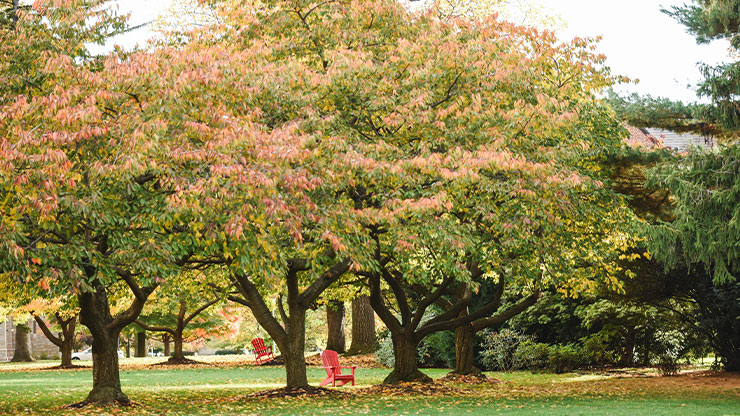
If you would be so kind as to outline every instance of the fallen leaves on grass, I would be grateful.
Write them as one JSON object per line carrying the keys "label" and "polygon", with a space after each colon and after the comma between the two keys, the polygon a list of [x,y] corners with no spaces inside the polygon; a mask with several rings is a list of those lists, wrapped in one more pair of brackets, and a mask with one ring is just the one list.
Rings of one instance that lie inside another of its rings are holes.
{"label": "fallen leaves on grass", "polygon": [[448,373],[448,374],[441,378],[436,381],[444,383],[465,384],[498,384],[502,382],[495,378],[491,378],[484,376],[482,377],[474,375],[465,375],[452,373]]}
{"label": "fallen leaves on grass", "polygon": [[245,399],[249,399],[280,398],[296,397],[307,398],[327,397],[332,398],[346,398],[351,397],[349,393],[327,388],[308,386],[307,387],[291,388],[284,388],[259,391],[234,399],[238,401]]}
{"label": "fallen leaves on grass", "polygon": [[357,389],[352,392],[356,395],[371,395],[394,396],[435,396],[439,395],[444,396],[466,395],[470,393],[470,390],[460,388],[438,383],[402,383],[393,385],[377,385],[366,388]]}

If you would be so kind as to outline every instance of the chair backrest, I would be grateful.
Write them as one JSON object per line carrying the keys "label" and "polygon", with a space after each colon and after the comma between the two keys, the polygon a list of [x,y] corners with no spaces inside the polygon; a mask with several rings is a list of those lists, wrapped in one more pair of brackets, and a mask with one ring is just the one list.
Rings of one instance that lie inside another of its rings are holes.
{"label": "chair backrest", "polygon": [[341,371],[337,352],[332,350],[324,350],[321,354],[322,361],[325,367],[334,367],[332,368],[326,368],[327,375],[332,376],[332,370],[334,375],[341,375]]}
{"label": "chair backrest", "polygon": [[252,344],[256,352],[260,352],[266,350],[265,343],[264,345],[264,340],[261,338],[256,338],[251,341]]}

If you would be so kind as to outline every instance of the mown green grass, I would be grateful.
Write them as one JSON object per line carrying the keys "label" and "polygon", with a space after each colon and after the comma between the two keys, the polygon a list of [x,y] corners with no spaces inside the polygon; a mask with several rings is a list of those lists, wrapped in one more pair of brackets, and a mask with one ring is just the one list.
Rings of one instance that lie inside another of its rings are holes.
{"label": "mown green grass", "polygon": [[[630,380],[621,380],[615,385],[606,376],[575,374],[535,374],[520,372],[492,375],[503,382],[496,384],[470,385],[454,385],[469,390],[466,394],[427,396],[394,396],[375,394],[354,395],[349,398],[296,398],[266,399],[244,398],[248,393],[285,386],[285,373],[282,367],[243,367],[125,369],[120,373],[124,391],[139,405],[133,408],[86,408],[81,412],[90,414],[203,415],[298,415],[333,414],[410,415],[463,414],[486,415],[511,414],[515,415],[534,414],[563,415],[740,415],[740,392],[735,388],[703,390],[690,390],[668,386],[652,388],[643,378],[639,387],[632,387]],[[79,414],[81,410],[65,410],[61,406],[83,399],[91,386],[90,369],[66,371],[36,369],[20,372],[24,368],[0,366],[0,415],[32,414],[65,415]],[[383,369],[359,369],[357,388],[341,388],[345,391],[353,391],[380,383],[389,370]],[[325,374],[321,368],[308,368],[309,382],[317,386]],[[434,378],[442,377],[448,370],[424,370]],[[662,378],[654,378],[657,387],[662,382]]]}

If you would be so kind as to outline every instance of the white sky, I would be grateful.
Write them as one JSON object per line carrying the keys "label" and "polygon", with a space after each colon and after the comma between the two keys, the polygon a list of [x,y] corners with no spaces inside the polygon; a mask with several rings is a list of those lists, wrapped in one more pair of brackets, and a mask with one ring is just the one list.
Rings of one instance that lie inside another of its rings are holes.
{"label": "white sky", "polygon": [[[640,81],[637,85],[619,86],[618,90],[667,97],[675,100],[697,101],[695,94],[690,86],[702,79],[696,63],[703,62],[715,64],[728,59],[727,42],[715,42],[710,45],[696,45],[694,38],[685,32],[684,27],[668,16],[660,12],[661,6],[668,8],[686,3],[691,0],[536,0],[546,8],[558,14],[568,24],[561,36],[565,38],[603,35],[599,50],[607,56],[607,63],[611,68],[613,74],[624,75]],[[143,23],[154,19],[168,8],[172,0],[120,0],[121,12],[132,11],[131,24]],[[118,44],[127,47],[138,43],[143,44],[152,33],[146,29],[141,29],[114,40]]]}

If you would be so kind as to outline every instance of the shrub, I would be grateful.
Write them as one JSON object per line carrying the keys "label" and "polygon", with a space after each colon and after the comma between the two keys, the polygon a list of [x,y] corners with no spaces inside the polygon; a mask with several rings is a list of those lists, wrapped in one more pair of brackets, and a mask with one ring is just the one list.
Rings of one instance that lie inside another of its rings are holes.
{"label": "shrub", "polygon": [[549,364],[550,347],[548,344],[535,342],[532,340],[526,340],[520,343],[515,353],[514,361],[518,363],[522,369],[537,370],[547,369]]}
{"label": "shrub", "polygon": [[449,331],[443,331],[430,334],[422,339],[417,350],[417,359],[420,366],[430,368],[453,368],[455,364],[455,336],[453,332]]}
{"label": "shrub", "polygon": [[616,365],[618,361],[618,356],[612,343],[612,338],[610,334],[604,331],[599,332],[580,339],[582,347],[581,350],[583,363],[589,365],[602,367]]}
{"label": "shrub", "polygon": [[378,337],[379,341],[378,348],[375,353],[376,360],[383,365],[390,368],[394,366],[395,361],[394,352],[392,341],[390,333],[387,329],[380,332]]}
{"label": "shrub", "polygon": [[653,363],[656,367],[661,375],[675,375],[679,369],[678,361],[688,355],[683,346],[682,338],[681,334],[674,331],[668,331],[664,332],[660,332],[656,338],[656,347],[654,353]]}
{"label": "shrub", "polygon": [[550,346],[549,363],[549,369],[557,373],[560,373],[574,370],[582,366],[584,362],[582,349],[575,344],[569,344],[565,345],[556,345]]}
{"label": "shrub", "polygon": [[484,330],[481,355],[481,361],[486,370],[509,371],[523,368],[523,364],[520,360],[522,356],[516,353],[519,346],[524,342],[533,342],[534,338],[529,335],[524,335],[516,331],[509,329],[503,329],[497,332]]}

